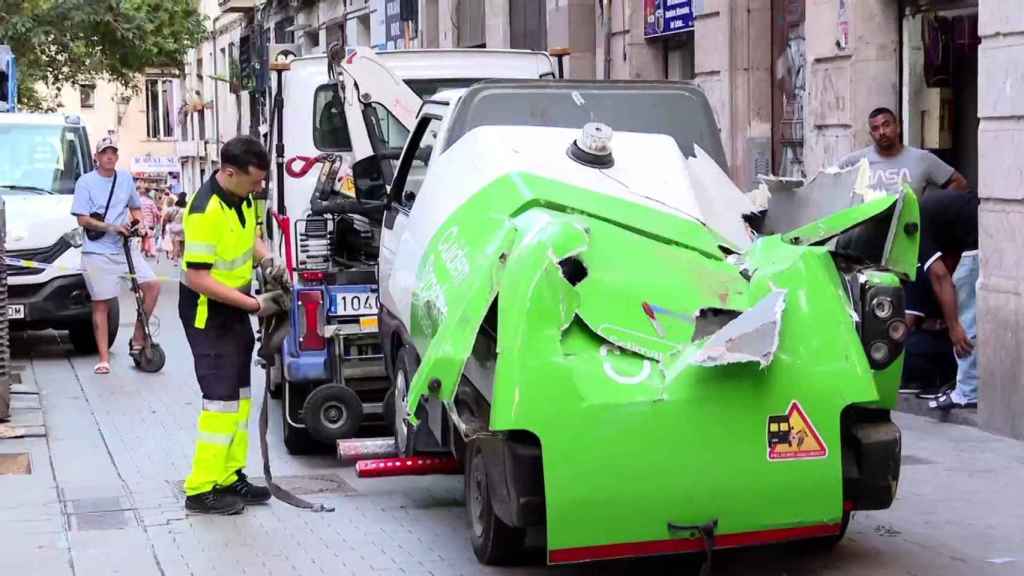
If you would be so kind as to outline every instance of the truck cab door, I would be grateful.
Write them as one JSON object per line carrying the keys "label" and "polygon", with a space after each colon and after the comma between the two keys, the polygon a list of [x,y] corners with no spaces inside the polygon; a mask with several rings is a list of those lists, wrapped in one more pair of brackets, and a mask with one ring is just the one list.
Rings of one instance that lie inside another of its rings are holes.
{"label": "truck cab door", "polygon": [[381,233],[378,267],[382,306],[403,318],[403,306],[411,296],[415,283],[416,270],[395,270],[395,263],[408,221],[413,216],[417,193],[428,172],[430,158],[433,153],[434,143],[442,121],[440,116],[425,114],[419,119],[407,141],[394,176],[389,192],[388,207],[384,217]]}

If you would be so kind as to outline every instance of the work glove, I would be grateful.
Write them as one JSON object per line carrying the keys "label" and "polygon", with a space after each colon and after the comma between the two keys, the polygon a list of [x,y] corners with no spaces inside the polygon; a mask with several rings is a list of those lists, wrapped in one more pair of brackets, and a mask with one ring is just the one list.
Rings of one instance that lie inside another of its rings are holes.
{"label": "work glove", "polygon": [[290,292],[292,287],[287,269],[283,264],[276,263],[271,256],[266,256],[260,261],[259,265],[266,288],[270,290],[275,290],[280,289]]}
{"label": "work glove", "polygon": [[256,313],[256,317],[263,318],[286,313],[290,310],[291,304],[291,298],[285,291],[279,290],[272,290],[274,291],[265,292],[257,296],[256,298],[260,305],[259,309]]}

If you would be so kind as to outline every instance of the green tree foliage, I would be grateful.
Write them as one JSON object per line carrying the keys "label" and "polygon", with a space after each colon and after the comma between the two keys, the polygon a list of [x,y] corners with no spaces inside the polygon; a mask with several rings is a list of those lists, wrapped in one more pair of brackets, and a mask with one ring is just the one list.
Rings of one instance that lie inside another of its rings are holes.
{"label": "green tree foliage", "polygon": [[36,90],[41,84],[52,88],[89,81],[103,76],[131,90],[136,87],[138,74],[150,68],[180,66],[186,51],[198,44],[205,33],[205,18],[198,12],[196,0],[0,0],[0,43],[9,44],[18,59],[19,77],[19,104],[28,109],[45,109],[53,106]]}

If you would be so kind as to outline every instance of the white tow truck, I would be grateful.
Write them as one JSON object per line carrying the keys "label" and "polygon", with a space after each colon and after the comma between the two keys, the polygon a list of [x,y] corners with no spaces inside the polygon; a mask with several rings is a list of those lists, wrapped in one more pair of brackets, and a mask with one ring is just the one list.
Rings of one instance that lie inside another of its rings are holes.
{"label": "white tow truck", "polygon": [[366,47],[342,52],[334,47],[330,67],[326,56],[293,59],[284,71],[282,116],[285,174],[278,173],[282,163],[276,163],[268,196],[264,232],[277,258],[289,265],[295,287],[290,334],[263,354],[270,394],[283,399],[283,437],[290,453],[302,453],[353,435],[366,420],[390,427],[394,402],[387,394],[392,385],[387,377],[378,330],[379,307],[377,265],[385,195],[393,170],[421,106],[421,97],[449,88],[464,87],[487,78],[554,78],[554,67],[547,53],[519,51],[467,50],[421,50],[377,53]]}

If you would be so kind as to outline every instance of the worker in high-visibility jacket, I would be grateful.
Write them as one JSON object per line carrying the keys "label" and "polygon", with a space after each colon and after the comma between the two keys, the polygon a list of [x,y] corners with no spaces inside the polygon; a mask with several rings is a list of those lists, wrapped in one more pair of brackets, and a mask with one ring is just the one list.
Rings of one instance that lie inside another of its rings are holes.
{"label": "worker in high-visibility jacket", "polygon": [[269,155],[261,143],[252,137],[237,137],[226,143],[220,153],[221,167],[202,186],[188,204],[184,221],[183,281],[180,286],[179,313],[193,355],[196,375],[203,397],[192,469],[185,482],[186,510],[214,514],[235,514],[244,510],[245,504],[266,503],[272,496],[267,488],[249,483],[243,471],[247,461],[250,402],[250,371],[255,340],[249,315],[265,316],[280,313],[289,307],[290,297],[282,291],[266,292],[257,297],[251,295],[254,263],[259,263],[267,275],[286,276],[283,270],[274,264],[265,245],[257,235],[255,202],[251,195],[262,188],[269,165]]}

